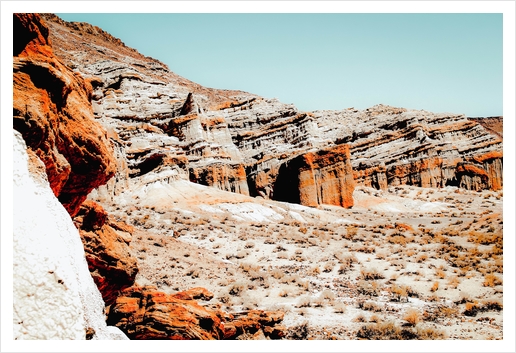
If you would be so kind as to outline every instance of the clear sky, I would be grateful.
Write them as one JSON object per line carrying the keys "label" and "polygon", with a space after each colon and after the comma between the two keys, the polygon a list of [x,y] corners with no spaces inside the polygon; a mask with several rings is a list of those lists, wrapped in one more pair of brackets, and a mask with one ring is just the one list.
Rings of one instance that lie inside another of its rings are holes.
{"label": "clear sky", "polygon": [[463,113],[469,116],[502,116],[502,60],[503,56],[502,29],[502,14],[216,14],[57,14],[65,20],[87,22],[100,27],[143,54],[164,62],[175,73],[207,87],[243,90],[269,98],[276,98],[285,103],[294,103],[300,110],[341,109],[352,107],[363,109],[380,103],[395,106],[439,112]]}

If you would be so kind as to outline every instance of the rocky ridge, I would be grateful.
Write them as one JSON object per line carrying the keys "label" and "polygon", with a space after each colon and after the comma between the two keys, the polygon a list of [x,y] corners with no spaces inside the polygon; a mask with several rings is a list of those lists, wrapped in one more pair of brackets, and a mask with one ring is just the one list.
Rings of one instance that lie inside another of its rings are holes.
{"label": "rocky ridge", "polygon": [[[145,183],[158,177],[173,180],[188,180],[234,192],[275,199],[275,185],[281,167],[298,155],[349,143],[353,176],[357,185],[370,186],[380,189],[398,185],[412,185],[424,187],[442,187],[450,185],[476,190],[487,189],[497,190],[502,184],[502,138],[486,131],[481,124],[457,114],[434,113],[379,105],[362,111],[351,108],[340,111],[301,112],[293,105],[243,92],[203,88],[174,74],[166,65],[142,55],[106,35],[94,37],[89,33],[99,31],[88,24],[69,24],[51,15],[46,15],[53,41],[59,44],[58,55],[70,66],[91,78],[94,87],[93,104],[96,118],[109,130],[116,146],[120,173],[126,168],[127,172],[111,183]],[[121,188],[113,184],[107,197]]]}

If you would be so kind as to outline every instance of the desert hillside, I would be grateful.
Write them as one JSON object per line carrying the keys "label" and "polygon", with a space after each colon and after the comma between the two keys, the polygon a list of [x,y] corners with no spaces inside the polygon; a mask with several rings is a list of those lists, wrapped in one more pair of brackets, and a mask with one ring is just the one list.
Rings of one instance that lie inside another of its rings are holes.
{"label": "desert hillside", "polygon": [[[349,108],[337,111],[302,112],[293,105],[241,91],[206,88],[179,76],[158,60],[142,55],[99,28],[85,23],[68,23],[51,14],[14,16],[22,38],[14,49],[14,127],[23,137],[30,157],[40,159],[38,170],[46,175],[49,187],[69,214],[84,248],[88,268],[106,307],[108,329],[102,326],[96,331],[120,329],[129,339],[433,339],[466,340],[503,339],[503,118],[475,119],[453,113],[436,113],[379,104],[364,110]],[[102,338],[86,322],[83,326],[83,338]]]}

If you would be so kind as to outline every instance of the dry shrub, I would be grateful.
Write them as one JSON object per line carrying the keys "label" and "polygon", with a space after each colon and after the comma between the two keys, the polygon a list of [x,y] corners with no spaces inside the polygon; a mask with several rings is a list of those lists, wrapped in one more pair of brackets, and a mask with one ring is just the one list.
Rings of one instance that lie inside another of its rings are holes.
{"label": "dry shrub", "polygon": [[441,269],[436,269],[435,274],[435,276],[441,279],[444,279],[446,277],[446,273]]}
{"label": "dry shrub", "polygon": [[413,339],[426,340],[441,340],[446,338],[445,334],[438,330],[431,328],[425,328],[417,327],[409,329],[399,327],[392,322],[388,322],[384,323],[376,323],[362,326],[357,332],[356,337],[360,339],[377,340],[409,340]]}
{"label": "dry shrub", "polygon": [[279,294],[280,297],[287,297],[291,294],[290,293],[288,290],[284,289],[280,291]]}
{"label": "dry shrub", "polygon": [[308,270],[307,271],[307,275],[314,276],[316,276],[320,274],[321,272],[320,268],[317,265],[312,268]]}
{"label": "dry shrub", "polygon": [[451,318],[456,317],[460,313],[459,312],[458,308],[440,305],[430,311],[425,311],[423,314],[423,320],[428,321],[436,321],[437,319],[446,318]]}
{"label": "dry shrub", "polygon": [[369,322],[378,323],[380,323],[382,321],[380,317],[381,316],[379,316],[375,314],[374,314],[370,317]]}
{"label": "dry shrub", "polygon": [[345,239],[355,241],[358,233],[358,227],[354,225],[350,225],[346,227],[346,233],[342,235]]}
{"label": "dry shrub", "polygon": [[430,290],[432,292],[436,292],[439,288],[439,282],[437,281],[435,281],[432,286]]}
{"label": "dry shrub", "polygon": [[308,321],[305,321],[305,322],[301,324],[294,327],[290,327],[287,334],[285,338],[287,339],[296,340],[305,340],[308,338],[310,329],[309,326]]}
{"label": "dry shrub", "polygon": [[270,270],[269,272],[272,277],[279,280],[280,279],[282,279],[285,275],[284,271],[275,268],[275,269]]}
{"label": "dry shrub", "polygon": [[398,244],[396,245],[406,246],[410,241],[402,234],[394,234],[396,235],[392,235],[387,238],[387,241],[392,244]]}
{"label": "dry shrub", "polygon": [[420,254],[416,259],[416,261],[417,263],[421,263],[427,260],[428,259],[428,255],[426,254]]}
{"label": "dry shrub", "polygon": [[355,322],[362,323],[366,322],[366,319],[364,315],[363,314],[359,314],[359,315],[355,317],[352,321]]}
{"label": "dry shrub", "polygon": [[311,297],[308,295],[307,295],[299,298],[295,306],[297,308],[310,307],[311,305]]}
{"label": "dry shrub", "polygon": [[376,297],[380,295],[381,291],[380,284],[376,281],[371,281],[359,280],[356,287],[359,294],[367,295]]}
{"label": "dry shrub", "polygon": [[499,311],[503,310],[503,303],[498,300],[494,299],[487,299],[489,300],[485,300],[482,304],[482,311]]}
{"label": "dry shrub", "polygon": [[404,320],[411,326],[415,326],[420,320],[420,315],[418,311],[415,309],[411,308],[409,309],[408,309],[403,317],[403,321]]}
{"label": "dry shrub", "polygon": [[503,246],[503,235],[501,232],[489,233],[484,233],[476,231],[471,231],[467,234],[469,235],[468,240],[469,241],[476,244],[487,245],[495,244],[501,247]]}
{"label": "dry shrub", "polygon": [[379,305],[374,302],[368,301],[366,302],[362,300],[359,300],[357,303],[357,307],[360,309],[368,311],[379,312],[383,311],[383,308]]}
{"label": "dry shrub", "polygon": [[335,265],[333,262],[327,262],[324,266],[323,272],[328,273],[332,271]]}
{"label": "dry shrub", "polygon": [[503,284],[502,283],[502,279],[495,275],[490,273],[490,274],[485,275],[483,283],[484,288],[485,287],[492,287]]}
{"label": "dry shrub", "polygon": [[367,281],[371,280],[384,279],[385,277],[376,269],[366,269],[362,268],[360,271],[360,278]]}
{"label": "dry shrub", "polygon": [[335,293],[329,289],[326,289],[322,291],[320,295],[320,298],[327,300],[334,300],[335,298]]}
{"label": "dry shrub", "polygon": [[477,314],[481,309],[481,305],[477,302],[476,301],[474,302],[467,302],[465,305],[465,309],[463,313],[464,315],[469,316],[476,316]]}
{"label": "dry shrub", "polygon": [[391,301],[398,302],[404,301],[408,301],[408,295],[407,288],[404,286],[399,286],[395,284],[393,284],[389,290],[391,294]]}
{"label": "dry shrub", "polygon": [[380,260],[384,260],[387,256],[388,255],[384,252],[380,252],[376,253],[376,258]]}
{"label": "dry shrub", "polygon": [[236,282],[230,286],[229,293],[231,295],[236,296],[240,296],[244,291],[246,287],[246,284],[241,282]]}
{"label": "dry shrub", "polygon": [[401,223],[396,222],[395,224],[395,228],[402,231],[413,231],[413,227],[407,224]]}
{"label": "dry shrub", "polygon": [[453,276],[449,278],[447,283],[451,288],[456,289],[460,283],[460,281],[457,276]]}

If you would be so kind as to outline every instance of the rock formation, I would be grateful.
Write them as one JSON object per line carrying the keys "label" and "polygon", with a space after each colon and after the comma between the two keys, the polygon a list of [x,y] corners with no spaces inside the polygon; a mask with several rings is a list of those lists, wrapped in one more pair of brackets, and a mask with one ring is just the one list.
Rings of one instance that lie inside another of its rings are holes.
{"label": "rock formation", "polygon": [[14,130],[13,209],[13,313],[14,339],[83,339],[87,338],[100,339],[128,339],[121,331],[114,327],[106,327],[104,315],[104,302],[88,270],[80,237],[69,215],[55,196],[47,179],[45,166],[33,152],[27,148],[20,134]]}
{"label": "rock formation", "polygon": [[315,153],[309,152],[292,159],[284,164],[280,169],[278,177],[276,181],[274,194],[276,199],[283,201],[298,203],[302,205],[311,206],[315,207],[321,204],[335,205],[350,208],[353,206],[353,196],[354,184],[353,175],[351,167],[349,146],[345,145],[339,145],[327,150],[321,150]]}
{"label": "rock formation", "polygon": [[109,220],[108,215],[101,206],[92,201],[86,201],[81,206],[78,213],[74,219],[74,223],[79,230],[84,247],[87,262],[92,276],[106,304],[111,305],[118,295],[120,291],[133,285],[138,270],[136,258],[132,257],[129,252],[128,247],[132,237],[132,227],[122,223]]}
{"label": "rock formation", "polygon": [[13,79],[13,127],[21,132],[27,144],[44,163],[52,190],[72,216],[76,214],[80,205],[91,190],[105,183],[115,172],[115,165],[105,131],[93,118],[93,113],[90,102],[92,86],[78,74],[73,72],[54,57],[48,36],[48,29],[37,14],[14,14],[14,25],[17,34],[23,41],[17,40],[14,49],[13,64],[14,68]]}
{"label": "rock formation", "polygon": [[278,324],[283,320],[284,312],[269,312],[258,310],[253,310],[233,315],[217,310],[212,310],[198,304],[194,299],[210,300],[214,295],[201,288],[175,294],[168,294],[157,291],[155,287],[148,286],[146,287],[134,287],[124,290],[111,308],[108,317],[108,323],[115,325],[123,331],[132,339],[167,339],[171,340],[200,339],[204,340],[217,339],[234,339],[244,334],[248,334],[276,339],[284,336],[284,327]]}
{"label": "rock formation", "polygon": [[495,135],[503,139],[503,117],[500,116],[498,117],[473,118],[469,117],[468,119],[472,121],[476,122],[483,126],[486,130]]}
{"label": "rock formation", "polygon": [[[108,131],[113,131],[112,138],[120,149],[118,167],[135,171],[117,179],[116,183],[135,186],[158,180],[188,180],[230,191],[273,199],[284,198],[275,194],[275,186],[282,166],[307,153],[314,153],[346,143],[350,149],[350,158],[356,185],[372,186],[380,189],[403,184],[425,187],[441,187],[453,185],[469,188],[495,188],[504,183],[501,179],[502,155],[491,162],[490,173],[485,165],[475,164],[488,174],[489,180],[483,183],[466,181],[472,168],[457,170],[459,163],[470,163],[473,158],[495,151],[502,153],[502,139],[488,132],[477,122],[457,114],[439,114],[380,105],[361,111],[352,108],[338,111],[299,112],[295,106],[244,92],[205,88],[176,75],[160,62],[144,56],[122,44],[96,27],[85,24],[67,23],[52,15],[45,15],[51,29],[50,37],[59,44],[58,56],[69,65],[91,80],[93,85],[93,103],[95,115]],[[98,201],[108,201],[114,197],[113,191],[123,189],[113,185],[97,189]],[[168,162],[184,157],[180,165]],[[318,198],[317,202],[335,202]]]}

